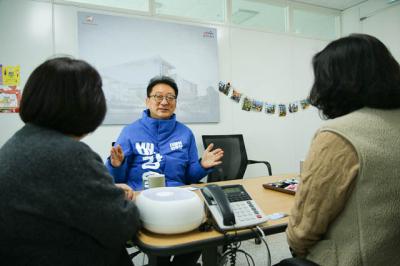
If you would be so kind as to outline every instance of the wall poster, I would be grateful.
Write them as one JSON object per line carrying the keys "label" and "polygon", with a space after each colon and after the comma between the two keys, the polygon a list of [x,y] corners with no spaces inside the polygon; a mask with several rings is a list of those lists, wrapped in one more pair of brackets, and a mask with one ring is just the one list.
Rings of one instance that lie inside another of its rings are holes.
{"label": "wall poster", "polygon": [[4,65],[0,64],[0,113],[15,113],[19,112],[19,107],[22,93],[19,87],[20,79],[20,65],[14,66]]}
{"label": "wall poster", "polygon": [[103,78],[103,87],[107,100],[108,110],[104,124],[128,124],[140,117],[145,105],[147,83],[154,75],[168,75],[176,80],[179,90],[176,112],[178,121],[189,123],[219,122],[220,117],[219,113],[218,72],[218,61],[217,30],[212,28],[188,25],[145,19],[134,18],[79,12],[78,19],[79,56],[97,68]]}

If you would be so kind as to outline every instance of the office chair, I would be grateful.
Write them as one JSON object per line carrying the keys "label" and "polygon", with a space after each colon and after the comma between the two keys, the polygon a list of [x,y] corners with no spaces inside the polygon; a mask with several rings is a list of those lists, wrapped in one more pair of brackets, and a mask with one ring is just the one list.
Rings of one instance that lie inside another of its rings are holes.
{"label": "office chair", "polygon": [[[246,170],[248,164],[252,164],[261,163],[266,165],[268,173],[271,177],[272,171],[270,163],[266,161],[262,161],[248,160],[243,138],[243,135],[239,134],[234,135],[203,135],[202,138],[204,147],[207,148],[208,145],[212,143],[214,144],[214,148],[221,148],[224,152],[224,156],[222,159],[222,164],[215,167],[215,171],[209,174],[208,173],[207,182],[213,182],[236,179],[242,179]],[[255,237],[255,244],[261,244],[261,240]]]}
{"label": "office chair", "polygon": [[212,143],[214,144],[214,148],[221,148],[224,152],[224,156],[222,160],[222,164],[214,168],[216,168],[214,172],[208,175],[207,182],[213,182],[243,178],[245,172],[248,165],[251,164],[261,163],[266,165],[268,173],[271,177],[272,171],[270,163],[267,161],[262,161],[248,160],[243,138],[243,135],[239,134],[235,135],[203,135],[202,138],[204,147],[207,148],[208,145]]}

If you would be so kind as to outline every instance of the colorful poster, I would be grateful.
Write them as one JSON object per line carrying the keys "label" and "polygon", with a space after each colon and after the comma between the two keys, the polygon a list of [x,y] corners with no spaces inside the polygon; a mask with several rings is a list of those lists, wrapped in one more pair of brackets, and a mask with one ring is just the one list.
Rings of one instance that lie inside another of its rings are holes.
{"label": "colorful poster", "polygon": [[0,66],[0,85],[4,84],[3,83],[3,79],[2,77],[3,75],[3,71],[1,63]]}
{"label": "colorful poster", "polygon": [[14,113],[19,112],[19,106],[21,98],[21,93],[20,89],[16,86],[6,86],[2,85],[4,86],[0,86],[0,112],[3,113]]}
{"label": "colorful poster", "polygon": [[20,81],[20,66],[3,66],[3,83],[2,83],[3,85],[14,86],[18,86]]}

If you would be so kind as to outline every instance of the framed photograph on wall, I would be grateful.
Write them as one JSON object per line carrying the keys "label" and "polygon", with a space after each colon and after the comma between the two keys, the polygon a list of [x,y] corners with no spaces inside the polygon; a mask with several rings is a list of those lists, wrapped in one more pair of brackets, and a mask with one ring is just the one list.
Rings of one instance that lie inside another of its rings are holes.
{"label": "framed photograph on wall", "polygon": [[204,27],[152,20],[90,13],[78,12],[78,30],[79,56],[93,65],[99,70],[103,80],[103,88],[106,95],[108,110],[104,124],[128,124],[140,117],[142,112],[145,108],[146,88],[149,80],[156,75],[166,75],[174,78],[178,85],[179,91],[176,112],[178,121],[189,123],[219,122],[218,61],[217,32],[215,28]]}

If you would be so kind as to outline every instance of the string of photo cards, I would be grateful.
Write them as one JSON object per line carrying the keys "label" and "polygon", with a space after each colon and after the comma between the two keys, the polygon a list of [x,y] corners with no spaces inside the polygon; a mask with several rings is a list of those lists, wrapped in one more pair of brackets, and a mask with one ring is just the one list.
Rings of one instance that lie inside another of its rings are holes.
{"label": "string of photo cards", "polygon": [[285,117],[289,113],[295,113],[299,111],[299,105],[303,111],[310,106],[308,99],[304,99],[287,103],[281,103],[277,104],[254,99],[244,95],[235,88],[233,88],[230,82],[226,82],[219,81],[218,88],[220,92],[229,97],[235,102],[238,103],[243,99],[242,104],[242,110],[247,111],[252,111],[261,112],[264,110],[265,114],[270,114],[272,115],[276,113],[281,117]]}

